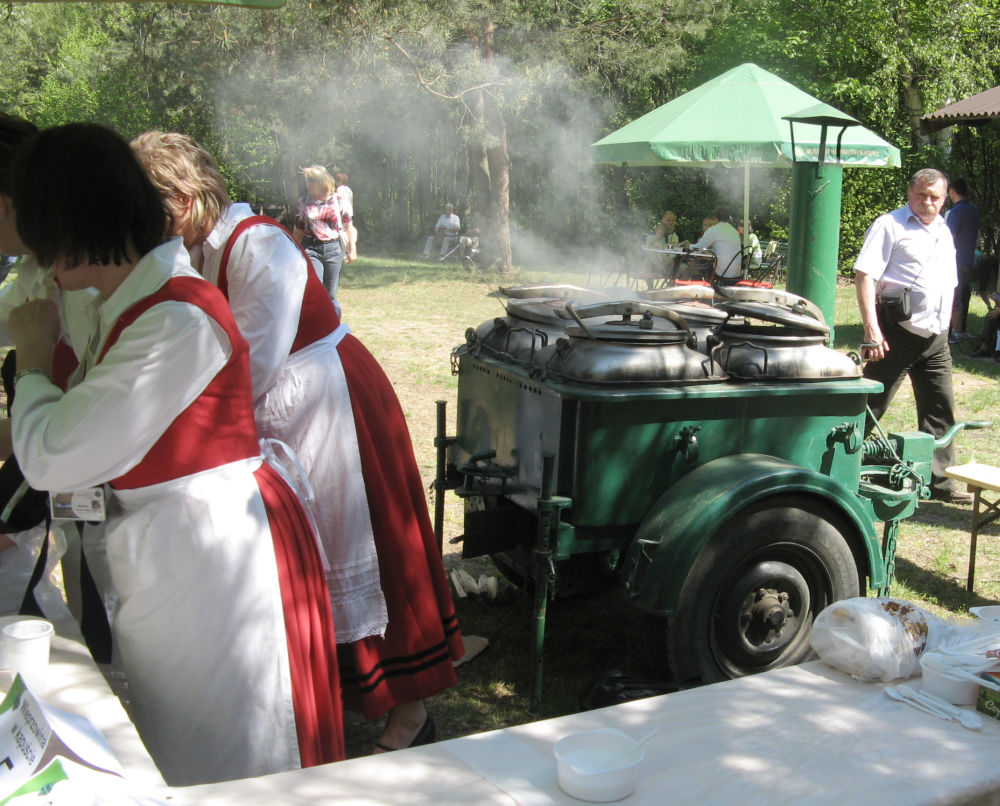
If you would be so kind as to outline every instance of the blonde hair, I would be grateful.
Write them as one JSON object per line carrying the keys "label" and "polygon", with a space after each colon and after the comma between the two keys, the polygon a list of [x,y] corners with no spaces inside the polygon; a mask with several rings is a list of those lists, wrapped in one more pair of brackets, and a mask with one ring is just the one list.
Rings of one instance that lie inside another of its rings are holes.
{"label": "blonde hair", "polygon": [[335,192],[336,186],[333,178],[325,167],[321,165],[313,165],[301,169],[306,182],[316,182],[322,187],[324,195],[320,198],[326,198]]}
{"label": "blonde hair", "polygon": [[190,201],[189,223],[196,232],[207,234],[213,228],[223,212],[232,203],[226,185],[214,158],[189,135],[151,130],[144,133],[131,142],[132,150],[171,210],[179,211]]}

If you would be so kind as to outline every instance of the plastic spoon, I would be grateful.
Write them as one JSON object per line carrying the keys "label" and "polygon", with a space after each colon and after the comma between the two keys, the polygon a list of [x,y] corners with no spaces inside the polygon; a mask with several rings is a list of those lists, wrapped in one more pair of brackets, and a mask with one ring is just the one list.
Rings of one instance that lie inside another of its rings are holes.
{"label": "plastic spoon", "polygon": [[984,724],[982,718],[976,714],[957,707],[939,697],[928,692],[918,692],[907,685],[901,684],[895,687],[898,693],[907,699],[921,704],[950,720],[958,721],[964,727],[971,730],[980,730]]}
{"label": "plastic spoon", "polygon": [[659,728],[655,728],[637,741],[636,739],[633,745],[618,751],[604,760],[603,766],[596,771],[600,772],[615,769],[619,761],[626,756],[642,745],[649,739],[659,732]]}
{"label": "plastic spoon", "polygon": [[953,716],[965,727],[971,730],[981,730],[984,724],[982,717],[978,714],[959,707],[937,695],[927,691],[915,692],[916,697],[931,707],[935,707],[945,713]]}
{"label": "plastic spoon", "polygon": [[905,696],[895,687],[887,687],[883,690],[890,698],[909,705],[914,708],[947,721],[955,721],[952,717],[917,700]]}

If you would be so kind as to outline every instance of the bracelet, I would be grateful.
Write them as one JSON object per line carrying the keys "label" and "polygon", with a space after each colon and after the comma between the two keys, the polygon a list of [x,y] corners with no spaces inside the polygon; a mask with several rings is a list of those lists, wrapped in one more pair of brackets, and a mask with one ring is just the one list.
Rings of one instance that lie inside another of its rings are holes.
{"label": "bracelet", "polygon": [[14,377],[14,383],[15,387],[20,380],[24,377],[32,375],[41,375],[48,379],[49,382],[54,383],[53,375],[50,371],[41,367],[36,367],[28,367],[17,372]]}

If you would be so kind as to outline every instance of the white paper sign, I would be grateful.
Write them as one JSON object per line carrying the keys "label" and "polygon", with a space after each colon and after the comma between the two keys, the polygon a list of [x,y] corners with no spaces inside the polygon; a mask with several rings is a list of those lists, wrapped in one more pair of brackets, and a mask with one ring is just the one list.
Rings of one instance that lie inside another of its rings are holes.
{"label": "white paper sign", "polygon": [[19,674],[0,705],[0,806],[10,795],[21,787],[56,756],[65,757],[100,772],[123,776],[124,772],[101,733],[84,718],[53,708],[36,697],[26,686]]}

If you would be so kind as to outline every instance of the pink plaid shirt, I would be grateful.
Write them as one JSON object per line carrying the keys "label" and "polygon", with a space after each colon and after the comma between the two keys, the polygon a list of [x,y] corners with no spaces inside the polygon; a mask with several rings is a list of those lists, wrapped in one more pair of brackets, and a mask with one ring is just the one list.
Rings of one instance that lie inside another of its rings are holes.
{"label": "pink plaid shirt", "polygon": [[343,210],[336,194],[332,194],[325,199],[320,201],[315,200],[308,196],[304,196],[299,199],[296,206],[296,226],[302,228],[307,236],[313,237],[322,242],[329,242],[339,239],[339,230],[344,229],[351,224],[351,216]]}

